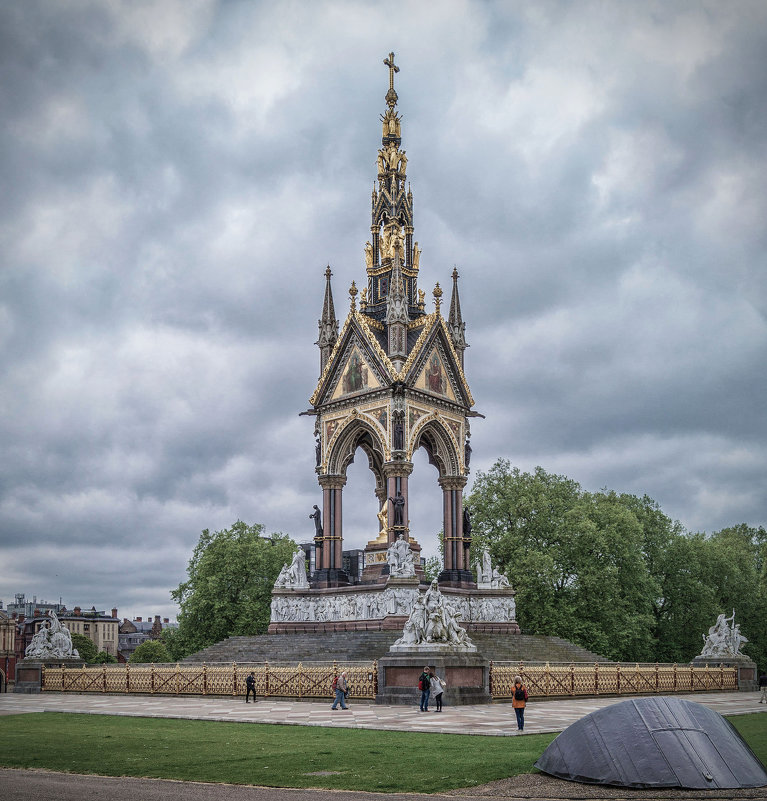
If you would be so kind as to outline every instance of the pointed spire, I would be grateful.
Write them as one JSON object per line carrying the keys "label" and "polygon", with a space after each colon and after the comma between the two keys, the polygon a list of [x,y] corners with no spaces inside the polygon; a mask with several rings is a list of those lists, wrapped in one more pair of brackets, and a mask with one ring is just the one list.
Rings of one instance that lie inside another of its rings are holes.
{"label": "pointed spire", "polygon": [[322,318],[318,321],[319,331],[319,337],[316,343],[319,347],[321,351],[321,372],[338,337],[338,321],[335,316],[331,285],[330,281],[332,274],[329,264],[325,272],[326,279],[326,283],[322,314]]}
{"label": "pointed spire", "polygon": [[391,285],[387,302],[386,323],[390,325],[394,323],[400,323],[407,325],[409,319],[407,305],[407,297],[403,275],[401,270],[401,266],[399,253],[395,253],[394,262],[394,266],[391,277]]}
{"label": "pointed spire", "polygon": [[452,275],[453,281],[453,285],[450,309],[448,319],[448,326],[453,344],[459,354],[463,367],[463,352],[468,346],[465,339],[465,324],[462,319],[457,281],[459,277],[457,269],[455,266]]}

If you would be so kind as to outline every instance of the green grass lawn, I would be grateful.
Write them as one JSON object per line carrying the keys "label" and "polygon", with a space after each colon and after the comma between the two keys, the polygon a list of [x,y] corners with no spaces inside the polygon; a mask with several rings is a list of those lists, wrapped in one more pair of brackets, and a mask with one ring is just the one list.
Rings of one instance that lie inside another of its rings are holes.
{"label": "green grass lawn", "polygon": [[53,713],[11,715],[0,718],[0,765],[7,767],[38,768],[69,772],[302,788],[352,789],[385,792],[432,792],[475,785],[534,770],[532,765],[555,735],[528,735],[512,737],[477,736],[252,724]]}
{"label": "green grass lawn", "polygon": [[[522,773],[534,772],[533,764],[555,735],[532,735],[500,737],[325,728],[51,713],[4,716],[0,718],[0,765],[5,767],[38,768],[69,772],[302,788],[352,789],[385,792],[434,792],[476,785]],[[760,759],[767,764],[767,714],[754,714],[729,718]]]}

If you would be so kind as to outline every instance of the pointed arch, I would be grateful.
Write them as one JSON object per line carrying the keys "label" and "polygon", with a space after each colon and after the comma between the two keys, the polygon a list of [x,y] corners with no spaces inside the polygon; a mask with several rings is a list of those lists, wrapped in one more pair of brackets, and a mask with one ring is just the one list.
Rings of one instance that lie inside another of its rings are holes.
{"label": "pointed arch", "polygon": [[429,461],[437,467],[440,479],[459,476],[463,476],[462,465],[458,444],[453,434],[436,414],[432,414],[418,423],[412,436],[410,454],[414,453],[419,447],[424,447],[429,457]]}
{"label": "pointed arch", "polygon": [[363,418],[354,415],[334,437],[330,447],[327,465],[327,473],[345,476],[348,466],[354,461],[356,450],[361,447],[368,459],[369,467],[375,477],[377,492],[383,492],[385,488],[385,480],[383,470],[383,466],[385,459],[385,449],[380,434],[372,424]]}

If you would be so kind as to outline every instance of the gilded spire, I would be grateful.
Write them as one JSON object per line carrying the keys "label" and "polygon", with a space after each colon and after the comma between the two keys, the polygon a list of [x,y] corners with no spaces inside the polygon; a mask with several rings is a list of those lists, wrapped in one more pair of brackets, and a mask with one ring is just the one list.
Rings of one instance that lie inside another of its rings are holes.
{"label": "gilded spire", "polygon": [[319,337],[317,343],[321,351],[321,370],[323,369],[329,355],[338,337],[338,321],[335,316],[331,285],[331,280],[332,273],[329,264],[325,272],[326,283],[322,314],[321,318],[318,322],[319,330]]}
{"label": "gilded spire", "polygon": [[389,89],[386,95],[386,101],[390,109],[393,109],[397,103],[398,97],[394,87],[394,74],[399,72],[399,68],[394,63],[395,54],[391,51],[389,55],[383,62],[389,69]]}

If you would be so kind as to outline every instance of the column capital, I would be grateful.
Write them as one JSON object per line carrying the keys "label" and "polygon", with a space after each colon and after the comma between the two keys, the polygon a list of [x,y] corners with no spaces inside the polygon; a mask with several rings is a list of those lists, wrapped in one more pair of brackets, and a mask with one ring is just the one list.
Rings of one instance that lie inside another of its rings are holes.
{"label": "column capital", "polygon": [[347,477],[344,475],[334,475],[326,474],[318,476],[318,482],[323,489],[342,489],[345,485],[347,481]]}
{"label": "column capital", "polygon": [[438,479],[438,483],[443,490],[462,490],[466,485],[469,478],[465,476],[443,476]]}
{"label": "column capital", "polygon": [[385,462],[382,467],[383,473],[386,479],[394,477],[403,477],[408,476],[412,473],[414,466],[412,462],[400,461],[394,462]]}

